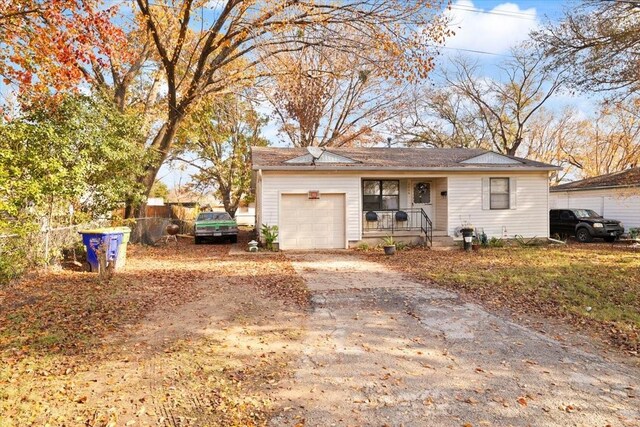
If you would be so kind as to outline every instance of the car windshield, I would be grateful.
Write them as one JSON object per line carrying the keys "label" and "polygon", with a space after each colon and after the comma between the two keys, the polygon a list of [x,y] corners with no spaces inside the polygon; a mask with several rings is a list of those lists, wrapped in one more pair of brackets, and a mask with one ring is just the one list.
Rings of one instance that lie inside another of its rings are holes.
{"label": "car windshield", "polygon": [[227,220],[231,220],[231,218],[229,214],[225,212],[206,212],[204,213],[200,213],[197,219],[199,221],[210,221]]}
{"label": "car windshield", "polygon": [[573,211],[577,218],[600,218],[600,215],[595,212],[595,211],[587,209],[577,209]]}

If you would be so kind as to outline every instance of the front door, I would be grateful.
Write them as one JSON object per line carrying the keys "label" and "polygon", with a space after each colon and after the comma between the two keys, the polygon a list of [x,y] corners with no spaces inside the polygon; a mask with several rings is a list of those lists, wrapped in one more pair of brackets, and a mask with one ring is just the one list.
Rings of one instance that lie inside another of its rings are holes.
{"label": "front door", "polygon": [[433,182],[429,180],[409,180],[409,199],[412,208],[422,208],[431,220],[435,222],[434,214],[435,210],[433,207]]}

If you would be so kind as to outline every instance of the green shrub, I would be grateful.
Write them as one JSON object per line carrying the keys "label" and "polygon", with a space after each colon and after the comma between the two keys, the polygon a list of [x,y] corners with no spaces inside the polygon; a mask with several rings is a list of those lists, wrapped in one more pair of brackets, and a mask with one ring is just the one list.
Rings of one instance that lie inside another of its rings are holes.
{"label": "green shrub", "polygon": [[397,251],[401,251],[409,248],[410,246],[410,245],[402,241],[399,241],[395,243],[396,249]]}
{"label": "green shrub", "polygon": [[20,237],[9,237],[0,239],[0,285],[3,285],[20,276],[25,271],[28,266],[27,257]]}
{"label": "green shrub", "polygon": [[266,250],[273,251],[274,249],[274,243],[278,236],[278,226],[275,225],[271,226],[262,223],[261,232],[262,237],[264,240]]}
{"label": "green shrub", "polygon": [[490,238],[488,242],[489,247],[497,248],[501,248],[505,246],[505,244],[504,240],[499,238],[493,237]]}
{"label": "green shrub", "polygon": [[363,242],[359,244],[358,243],[357,249],[361,251],[366,251],[370,250],[370,246],[368,243],[364,242]]}

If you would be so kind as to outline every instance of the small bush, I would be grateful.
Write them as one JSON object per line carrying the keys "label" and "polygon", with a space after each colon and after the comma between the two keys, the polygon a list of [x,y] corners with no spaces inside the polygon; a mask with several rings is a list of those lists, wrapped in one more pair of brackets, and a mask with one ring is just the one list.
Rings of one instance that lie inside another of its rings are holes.
{"label": "small bush", "polygon": [[21,240],[18,238],[5,238],[0,240],[0,285],[3,285],[20,276],[25,271],[28,266],[28,263],[25,251],[21,246]]}
{"label": "small bush", "polygon": [[370,246],[368,243],[364,242],[363,242],[359,244],[358,243],[357,249],[361,251],[366,251],[370,250]]}
{"label": "small bush", "polygon": [[278,236],[278,226],[275,225],[271,226],[262,223],[261,232],[262,237],[265,243],[265,248],[270,251],[274,251],[274,243]]}
{"label": "small bush", "polygon": [[490,247],[497,248],[501,248],[505,246],[505,244],[504,240],[499,238],[493,237],[492,236],[490,240],[489,238],[488,245]]}
{"label": "small bush", "polygon": [[396,250],[399,251],[405,250],[410,248],[410,245],[402,241],[395,242]]}

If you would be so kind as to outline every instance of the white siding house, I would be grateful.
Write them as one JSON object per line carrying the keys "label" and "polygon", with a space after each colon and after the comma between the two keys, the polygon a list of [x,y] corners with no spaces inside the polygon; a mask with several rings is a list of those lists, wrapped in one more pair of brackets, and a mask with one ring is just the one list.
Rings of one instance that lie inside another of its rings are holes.
{"label": "white siding house", "polygon": [[640,227],[640,168],[633,168],[624,171],[595,177],[560,185],[551,188],[550,199],[551,208],[560,209],[582,208],[591,209],[606,218],[620,220],[624,225],[626,230]]}
{"label": "white siding house", "polygon": [[461,237],[457,233],[463,224],[470,224],[484,231],[489,237],[512,238],[517,235],[543,238],[548,236],[548,212],[549,208],[548,177],[554,166],[480,150],[455,149],[381,148],[338,148],[327,150],[253,147],[252,152],[252,167],[256,175],[256,209],[257,227],[263,224],[279,226],[278,244],[283,249],[348,248],[364,240],[378,242],[382,236],[393,235],[399,240],[425,240],[429,243],[450,242]]}

